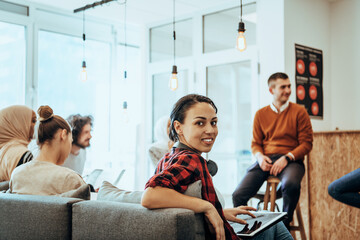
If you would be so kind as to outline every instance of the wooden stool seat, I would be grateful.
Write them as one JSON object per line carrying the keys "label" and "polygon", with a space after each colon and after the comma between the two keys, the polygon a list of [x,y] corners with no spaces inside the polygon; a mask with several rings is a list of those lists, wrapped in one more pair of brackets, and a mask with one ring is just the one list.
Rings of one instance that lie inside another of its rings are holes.
{"label": "wooden stool seat", "polygon": [[[274,176],[269,176],[267,180],[266,189],[264,197],[264,210],[268,210],[268,204],[270,201],[270,211],[274,212],[276,203],[275,202],[277,198],[276,193],[277,187],[280,182],[280,179]],[[298,224],[297,226],[293,225],[295,221],[293,221],[291,226],[290,227],[290,231],[294,239],[296,239],[295,235],[295,231],[300,231],[301,238],[302,240],[306,240],[306,238],[304,226],[301,211],[300,204],[298,204],[296,208],[296,215]]]}

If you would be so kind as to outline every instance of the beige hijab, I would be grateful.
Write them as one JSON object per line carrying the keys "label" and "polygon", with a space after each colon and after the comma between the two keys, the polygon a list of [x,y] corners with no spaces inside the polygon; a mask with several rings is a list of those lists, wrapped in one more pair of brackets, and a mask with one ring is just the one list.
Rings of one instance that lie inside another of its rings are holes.
{"label": "beige hijab", "polygon": [[10,180],[11,174],[17,165],[24,153],[28,151],[27,146],[29,143],[30,135],[29,137],[32,117],[32,110],[25,106],[16,105],[5,108],[0,111],[0,182]]}

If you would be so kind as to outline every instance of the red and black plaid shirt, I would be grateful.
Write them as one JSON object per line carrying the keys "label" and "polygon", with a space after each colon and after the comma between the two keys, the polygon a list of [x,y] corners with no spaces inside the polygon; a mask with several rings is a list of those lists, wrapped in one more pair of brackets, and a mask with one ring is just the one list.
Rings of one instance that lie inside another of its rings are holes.
{"label": "red and black plaid shirt", "polygon": [[[159,162],[154,176],[150,178],[145,187],[145,188],[159,186],[173,189],[181,193],[184,193],[190,184],[200,179],[202,183],[202,198],[208,201],[214,205],[224,222],[224,226],[226,237],[226,239],[238,240],[239,239],[232,228],[227,221],[223,213],[222,207],[217,197],[210,174],[207,167],[206,160],[200,155],[192,151],[178,148],[173,148],[171,152],[165,155]],[[206,229],[208,236],[209,234],[209,229]],[[212,238],[217,237],[213,235]]]}

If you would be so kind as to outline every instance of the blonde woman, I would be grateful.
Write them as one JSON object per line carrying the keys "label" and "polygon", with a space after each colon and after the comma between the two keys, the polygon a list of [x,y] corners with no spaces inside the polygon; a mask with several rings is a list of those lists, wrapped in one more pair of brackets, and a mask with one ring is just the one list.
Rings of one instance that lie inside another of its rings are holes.
{"label": "blonde woman", "polygon": [[14,169],[18,166],[31,160],[33,157],[27,147],[33,137],[36,120],[36,115],[34,111],[26,106],[16,105],[2,109],[0,112],[0,182],[9,180]]}

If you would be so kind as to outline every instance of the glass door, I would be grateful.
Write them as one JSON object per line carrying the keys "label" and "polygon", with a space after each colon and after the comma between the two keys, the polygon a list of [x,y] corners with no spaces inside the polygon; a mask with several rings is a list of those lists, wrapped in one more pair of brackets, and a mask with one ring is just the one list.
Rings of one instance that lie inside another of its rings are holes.
{"label": "glass door", "polygon": [[254,90],[257,85],[257,76],[256,65],[252,59],[242,61],[211,66],[206,67],[207,83],[207,96],[213,100],[218,109],[218,126],[219,134],[212,150],[207,157],[217,163],[219,170],[217,174],[213,179],[215,185],[223,195],[225,199],[227,207],[232,207],[232,202],[231,195],[245,174],[248,167],[253,163],[251,153],[252,123],[254,114],[257,108],[258,102],[258,97]]}

